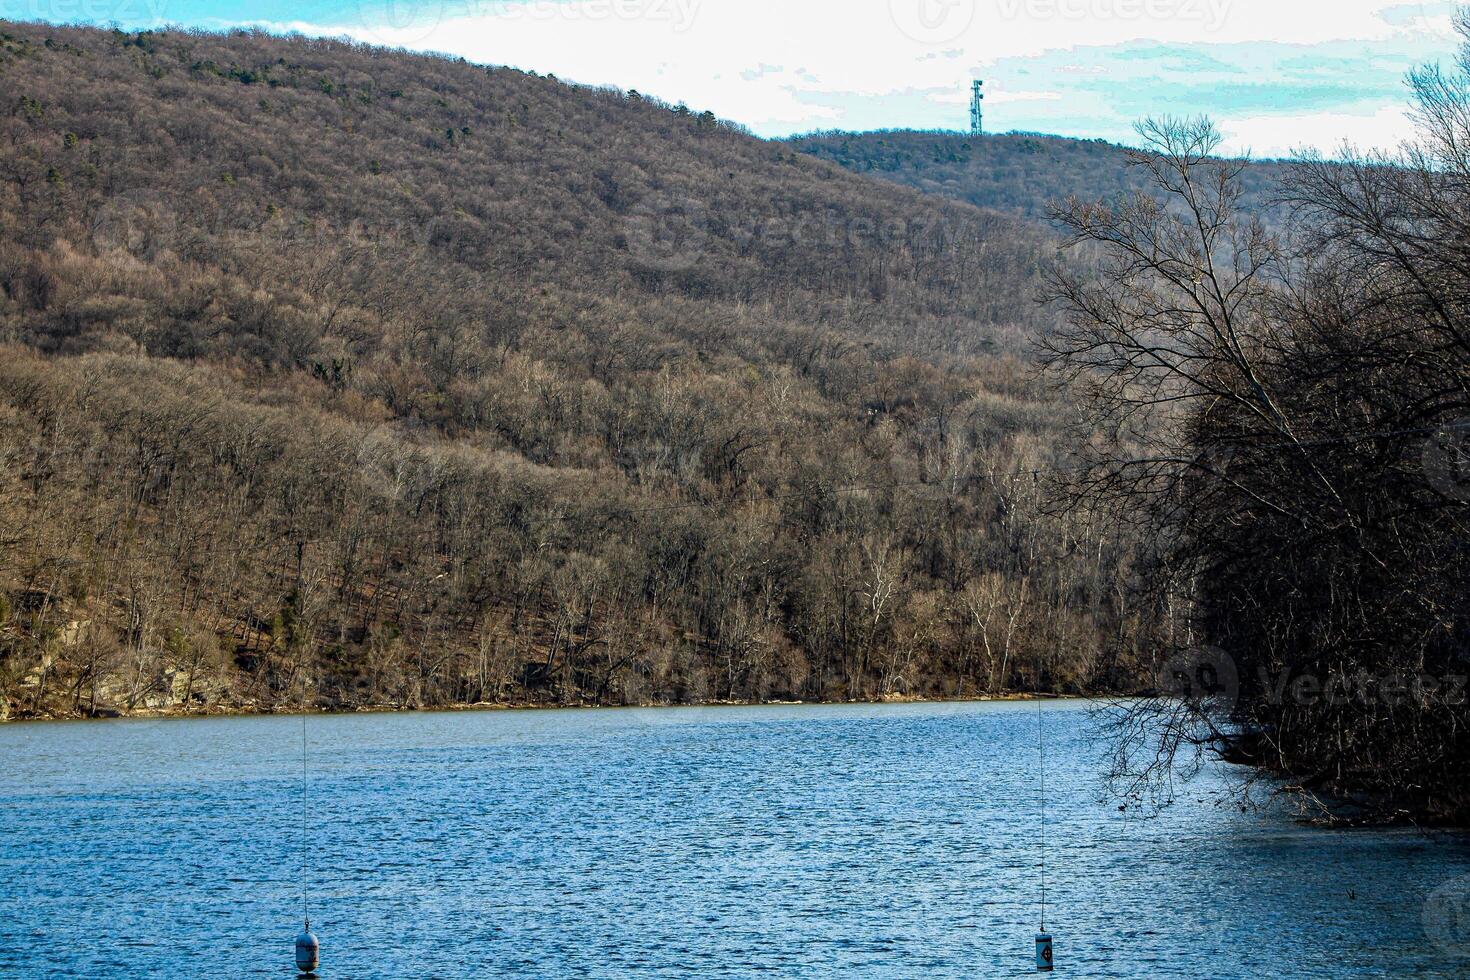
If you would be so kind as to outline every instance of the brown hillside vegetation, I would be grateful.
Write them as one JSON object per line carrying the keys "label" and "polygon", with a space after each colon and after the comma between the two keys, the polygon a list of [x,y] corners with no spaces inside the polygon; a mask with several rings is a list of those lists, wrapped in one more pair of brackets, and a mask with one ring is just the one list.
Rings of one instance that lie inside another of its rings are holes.
{"label": "brown hillside vegetation", "polygon": [[1118,686],[1133,675],[1134,614],[1123,597],[1128,562],[1096,518],[1045,514],[1038,479],[1066,410],[1043,393],[1023,352],[1047,323],[1032,299],[1050,241],[1035,225],[863,178],[682,108],[512,71],[338,43],[250,34],[130,33],[0,23],[0,686],[11,715],[276,706],[309,692],[330,707],[508,702],[613,703],[971,694],[1035,686],[1074,691]]}

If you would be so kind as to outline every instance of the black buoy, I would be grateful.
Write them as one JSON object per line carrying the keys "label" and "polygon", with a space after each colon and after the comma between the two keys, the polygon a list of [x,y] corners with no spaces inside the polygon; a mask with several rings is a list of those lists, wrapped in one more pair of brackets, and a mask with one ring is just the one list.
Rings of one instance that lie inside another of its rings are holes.
{"label": "black buoy", "polygon": [[295,959],[298,970],[304,976],[313,975],[319,964],[319,957],[320,947],[317,938],[311,933],[309,920],[307,920],[301,933],[296,937],[295,946]]}
{"label": "black buoy", "polygon": [[1053,938],[1046,927],[1047,898],[1046,875],[1046,759],[1044,729],[1044,718],[1039,697],[1037,703],[1037,732],[1039,763],[1038,773],[1040,804],[1039,808],[1040,824],[1040,894],[1041,902],[1035,950],[1036,954],[1035,962],[1037,972],[1054,972],[1053,949]]}
{"label": "black buoy", "polygon": [[319,964],[320,945],[318,939],[311,931],[308,901],[309,878],[308,874],[309,860],[308,831],[308,797],[309,787],[307,766],[306,695],[305,675],[303,673],[301,722],[302,728],[302,781],[301,786],[302,820],[301,857],[303,930],[297,936],[295,942],[295,962],[301,978],[314,977]]}

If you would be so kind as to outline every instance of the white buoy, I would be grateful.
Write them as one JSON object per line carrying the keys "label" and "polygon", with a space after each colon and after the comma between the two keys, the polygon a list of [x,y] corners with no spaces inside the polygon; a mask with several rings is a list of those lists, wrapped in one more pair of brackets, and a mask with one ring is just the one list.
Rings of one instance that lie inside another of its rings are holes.
{"label": "white buoy", "polygon": [[1053,972],[1053,939],[1047,932],[1038,932],[1036,939],[1036,968],[1038,972]]}
{"label": "white buoy", "polygon": [[301,974],[313,974],[319,965],[319,953],[320,949],[318,940],[310,931],[310,925],[308,919],[302,932],[296,937],[295,946],[295,954],[296,966]]}

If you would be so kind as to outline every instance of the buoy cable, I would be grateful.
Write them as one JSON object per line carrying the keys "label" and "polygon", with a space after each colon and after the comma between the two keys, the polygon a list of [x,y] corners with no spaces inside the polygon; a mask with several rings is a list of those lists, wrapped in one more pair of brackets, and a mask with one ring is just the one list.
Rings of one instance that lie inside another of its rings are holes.
{"label": "buoy cable", "polygon": [[1044,718],[1041,697],[1037,697],[1037,737],[1039,760],[1039,789],[1040,843],[1039,852],[1041,905],[1040,910],[1040,932],[1046,934],[1045,922],[1047,905],[1046,874],[1046,850],[1047,842],[1046,819],[1046,760],[1044,736]]}
{"label": "buoy cable", "polygon": [[302,767],[301,774],[301,876],[304,931],[309,932],[310,926],[308,900],[308,810],[307,726],[306,677],[304,668],[302,672],[301,725]]}

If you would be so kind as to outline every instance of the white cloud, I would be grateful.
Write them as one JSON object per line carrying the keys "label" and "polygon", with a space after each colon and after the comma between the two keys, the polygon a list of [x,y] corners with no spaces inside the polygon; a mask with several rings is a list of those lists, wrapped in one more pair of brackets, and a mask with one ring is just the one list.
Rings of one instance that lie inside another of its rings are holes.
{"label": "white cloud", "polygon": [[[1009,90],[988,93],[986,99],[987,105],[999,105],[1065,101],[1065,93],[1051,91],[1031,91]],[[933,101],[955,105],[969,106],[969,94],[967,90],[957,89],[933,96]]]}
{"label": "white cloud", "polygon": [[1234,154],[1248,153],[1257,158],[1292,156],[1300,150],[1317,150],[1330,157],[1343,148],[1345,134],[1351,134],[1352,145],[1359,149],[1378,148],[1391,150],[1413,133],[1413,124],[1405,110],[1399,107],[1385,107],[1369,113],[1338,113],[1330,112],[1294,115],[1270,115],[1238,119],[1222,126],[1227,152]]}
{"label": "white cloud", "polygon": [[[1003,58],[1007,63],[1060,50],[1149,42],[1175,44],[1276,42],[1308,46],[1347,40],[1368,43],[1418,38],[1443,44],[1450,31],[1449,6],[1436,0],[1039,0],[533,0],[433,0],[413,6],[413,17],[396,16],[404,0],[361,0],[367,22],[270,25],[320,35],[346,35],[375,43],[462,55],[472,60],[527,68],[582,82],[633,88],[743,122],[761,133],[780,134],[842,121],[856,102],[890,100],[894,106],[883,125],[933,125],[944,114],[917,121],[905,117],[917,101],[962,105],[968,80]],[[992,79],[992,102],[1040,100],[1035,79]],[[863,119],[883,112],[864,105]],[[1096,84],[1106,86],[1108,73],[1101,71]],[[1250,121],[1264,132],[1265,120]]]}

